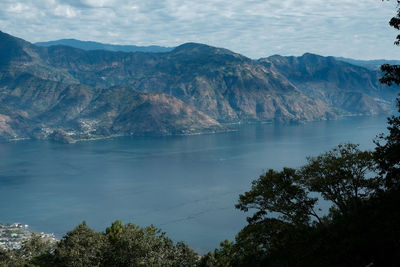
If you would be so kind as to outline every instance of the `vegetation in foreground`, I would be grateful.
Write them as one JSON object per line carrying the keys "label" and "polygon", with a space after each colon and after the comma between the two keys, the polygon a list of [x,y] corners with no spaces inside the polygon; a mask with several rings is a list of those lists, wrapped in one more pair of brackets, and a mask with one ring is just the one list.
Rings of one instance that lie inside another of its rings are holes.
{"label": "vegetation in foreground", "polygon": [[0,250],[0,266],[91,266],[195,266],[198,260],[198,255],[191,250],[188,246],[181,242],[175,244],[158,229],[152,226],[142,228],[132,224],[123,225],[120,221],[116,221],[104,232],[96,232],[89,228],[84,222],[76,227],[73,231],[69,232],[58,243],[52,243],[48,241],[44,241],[41,237],[34,235],[23,243],[21,250]]}

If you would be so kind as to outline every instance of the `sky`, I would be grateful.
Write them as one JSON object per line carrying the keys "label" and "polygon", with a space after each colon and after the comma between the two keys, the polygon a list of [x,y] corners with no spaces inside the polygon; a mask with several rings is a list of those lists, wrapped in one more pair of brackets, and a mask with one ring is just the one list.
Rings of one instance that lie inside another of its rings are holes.
{"label": "sky", "polygon": [[358,59],[400,59],[400,48],[393,45],[397,32],[388,25],[388,21],[396,14],[396,1],[366,0],[4,0],[0,0],[0,30],[31,42],[46,41],[67,38],[116,44],[177,46],[186,42],[197,42],[225,48],[252,58],[259,58],[276,54],[297,56],[307,52],[328,56],[340,56]]}

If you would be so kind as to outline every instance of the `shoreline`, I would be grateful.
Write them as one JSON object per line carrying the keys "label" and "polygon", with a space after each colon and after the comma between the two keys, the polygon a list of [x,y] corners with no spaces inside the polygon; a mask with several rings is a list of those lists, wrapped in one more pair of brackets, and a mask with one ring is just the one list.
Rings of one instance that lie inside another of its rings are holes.
{"label": "shoreline", "polygon": [[[259,121],[248,121],[226,122],[227,123],[221,122],[221,125],[225,126],[224,130],[198,132],[190,133],[173,134],[157,135],[148,134],[148,135],[143,134],[135,135],[113,134],[108,136],[97,136],[86,138],[81,138],[75,139],[71,138],[67,140],[54,140],[50,138],[42,138],[20,137],[13,138],[0,140],[0,143],[8,143],[33,140],[38,141],[48,141],[61,144],[73,144],[82,142],[86,142],[103,140],[115,138],[126,137],[160,137],[183,136],[192,136],[201,135],[216,134],[234,132],[239,131],[234,127],[245,125],[255,125],[259,124],[262,125],[266,124],[271,125],[275,124],[288,125],[301,125],[314,122],[331,121],[341,120],[346,118],[357,117],[368,117],[387,116],[391,116],[392,112],[382,114],[347,114],[341,115],[336,118],[332,119],[328,119],[326,118],[317,120],[291,121],[275,121],[271,120]],[[67,137],[71,137],[70,133]]]}

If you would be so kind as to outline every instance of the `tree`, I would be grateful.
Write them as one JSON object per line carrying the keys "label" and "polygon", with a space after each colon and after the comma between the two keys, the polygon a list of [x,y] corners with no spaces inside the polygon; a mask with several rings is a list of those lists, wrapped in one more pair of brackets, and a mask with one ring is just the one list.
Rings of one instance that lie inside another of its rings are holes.
{"label": "tree", "polygon": [[50,241],[45,240],[40,236],[34,233],[33,233],[30,238],[24,241],[22,245],[22,250],[27,257],[32,258],[41,255],[41,254],[50,252],[53,248],[53,247]]}
{"label": "tree", "polygon": [[[395,82],[398,86],[400,83],[400,67],[399,65],[395,65],[383,64],[380,69],[384,72],[384,76],[380,79],[381,82],[390,86]],[[394,29],[400,30],[400,8],[399,8],[395,17],[392,18],[389,22],[390,26],[396,28]],[[400,46],[400,34],[396,36],[396,40],[394,43],[395,45]],[[397,3],[400,4],[400,0],[397,0]]]}
{"label": "tree", "polygon": [[368,199],[379,187],[379,180],[376,178],[367,178],[367,174],[373,174],[375,162],[374,164],[372,153],[368,151],[361,151],[356,144],[344,144],[316,157],[311,157],[307,158],[308,163],[300,169],[301,183],[311,192],[320,193],[325,200],[329,200],[336,205],[332,208],[337,208],[340,212],[344,213],[348,211],[350,204],[353,208],[362,200]]}
{"label": "tree", "polygon": [[38,235],[33,233],[30,238],[23,241],[21,249],[5,250],[0,249],[0,266],[11,267],[42,267],[53,266],[53,260],[51,252],[54,244],[49,241],[45,240]]}
{"label": "tree", "polygon": [[[385,189],[400,190],[400,116],[392,116],[388,118],[388,125],[389,135],[385,135],[381,134],[377,140],[375,140],[376,148],[374,154],[375,159],[378,165],[382,178],[385,182]],[[398,97],[397,102],[398,111],[400,112],[400,99]]]}
{"label": "tree", "polygon": [[173,246],[173,242],[169,239],[165,237],[165,234],[160,232],[160,230],[153,226],[141,228],[133,224],[127,224],[123,226],[121,222],[117,221],[111,227],[106,229],[106,237],[109,243],[105,256],[105,262],[104,266],[140,266],[153,265],[160,266],[162,262],[165,263],[168,261],[169,251]]}
{"label": "tree", "polygon": [[54,249],[54,243],[50,242],[49,240],[45,240],[40,236],[34,233],[33,233],[30,238],[23,242],[22,248],[19,257],[28,263],[25,264],[28,266],[53,266],[53,256],[51,253]]}
{"label": "tree", "polygon": [[88,227],[84,221],[72,231],[67,233],[59,243],[58,243],[54,252],[54,266],[76,267],[83,266],[100,266],[102,259],[104,243],[104,237],[102,233],[97,233]]}
{"label": "tree", "polygon": [[4,267],[12,266],[13,264],[12,255],[10,254],[12,254],[9,250],[1,249],[0,250],[0,266],[6,266]]}
{"label": "tree", "polygon": [[130,223],[123,225],[121,221],[115,221],[106,231],[105,237],[107,241],[104,254],[104,260],[100,266],[157,266],[192,266],[196,265],[198,258],[197,254],[182,242],[178,242],[175,246],[172,240],[165,235],[161,230],[153,226],[144,227],[140,227],[134,224]]}
{"label": "tree", "polygon": [[317,197],[311,197],[312,194],[316,195],[320,194],[325,199],[331,201],[340,212],[345,213],[348,208],[369,197],[379,186],[379,181],[374,178],[367,178],[367,174],[374,170],[374,164],[371,152],[359,150],[358,145],[352,144],[344,144],[318,156],[306,158],[309,162],[298,170],[285,168],[280,172],[270,170],[253,182],[251,190],[240,196],[236,208],[244,211],[255,210],[254,214],[248,218],[249,224],[260,222],[272,215],[282,221],[298,225],[303,224],[307,225],[313,219],[321,223],[321,219],[316,210]]}
{"label": "tree", "polygon": [[169,238],[159,229],[153,226],[143,227],[139,227],[131,223],[123,225],[121,221],[117,220],[103,232],[96,232],[89,228],[84,221],[73,230],[69,232],[55,245],[47,241],[44,241],[40,236],[33,234],[32,237],[24,242],[21,250],[0,250],[0,266],[13,267],[48,267],[58,267],[101,266],[107,267],[111,266],[115,267],[122,266],[126,267],[133,266],[196,266],[199,260],[199,256],[183,242],[178,242],[174,245],[173,241]]}
{"label": "tree", "polygon": [[181,267],[186,266],[196,266],[199,260],[199,258],[198,254],[193,251],[190,247],[183,242],[177,242],[173,251],[172,254],[174,264],[172,265]]}
{"label": "tree", "polygon": [[235,245],[231,242],[227,240],[224,241],[220,243],[221,249],[215,249],[213,253],[210,252],[204,255],[201,259],[198,265],[202,267],[209,266],[217,267],[234,266],[238,266],[238,262],[240,261],[234,257],[238,254],[235,253]]}
{"label": "tree", "polygon": [[[380,173],[384,179],[386,188],[391,189],[400,190],[400,120],[400,116],[392,116],[388,118],[388,125],[389,135],[385,135],[381,134],[375,142],[377,146],[374,155],[379,167]],[[381,82],[390,86],[394,83],[400,85],[400,65],[393,65],[385,64],[381,66],[381,70],[384,72],[384,76],[380,80]],[[396,16],[391,19],[389,25],[400,31],[400,8],[398,8]],[[395,45],[400,46],[400,33],[396,38]],[[397,104],[398,110],[400,113],[400,98],[397,98]],[[398,4],[400,4],[400,0],[396,0]]]}
{"label": "tree", "polygon": [[311,198],[308,193],[305,187],[301,184],[301,180],[295,169],[285,168],[281,172],[277,172],[271,169],[261,176],[257,180],[253,181],[251,190],[243,195],[239,195],[239,201],[236,208],[246,212],[250,210],[255,210],[254,214],[247,219],[250,224],[257,223],[272,215],[276,216],[283,221],[298,224],[307,224],[310,220],[310,216],[320,219],[314,210],[314,206],[317,200],[316,198]]}
{"label": "tree", "polygon": [[[222,243],[220,249],[206,255],[201,261],[203,266],[294,266],[335,266],[348,265],[359,266],[366,265],[372,261],[372,253],[368,238],[375,235],[362,235],[370,231],[375,232],[373,226],[379,216],[368,218],[369,210],[364,203],[369,200],[380,187],[379,179],[371,175],[375,166],[371,152],[359,150],[358,145],[350,144],[344,144],[316,157],[309,157],[306,164],[298,169],[285,168],[281,171],[269,170],[252,183],[251,190],[240,196],[236,208],[252,214],[247,218],[248,224],[237,234],[235,243]],[[317,211],[318,196],[320,196],[332,203],[331,209],[322,213]],[[349,252],[354,258],[348,258]]]}

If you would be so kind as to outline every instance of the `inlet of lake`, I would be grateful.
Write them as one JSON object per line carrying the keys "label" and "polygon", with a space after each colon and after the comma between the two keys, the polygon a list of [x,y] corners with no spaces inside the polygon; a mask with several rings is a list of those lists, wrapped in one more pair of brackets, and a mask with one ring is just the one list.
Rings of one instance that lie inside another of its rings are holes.
{"label": "inlet of lake", "polygon": [[306,156],[314,156],[331,149],[340,143],[358,143],[362,149],[374,149],[373,140],[378,133],[386,132],[386,120],[384,116],[371,117],[347,117],[339,120],[314,122],[297,125],[283,125],[265,124],[241,125],[233,132],[189,136],[120,138],[65,144],[60,144],[44,141],[23,141],[0,144],[0,222],[7,223],[18,222],[29,225],[32,231],[54,233],[60,238],[83,220],[93,229],[101,232],[116,219],[144,226],[152,224],[160,228],[175,241],[183,241],[201,254],[218,247],[220,242],[226,239],[233,240],[235,235],[246,223],[246,214],[234,208],[240,194],[250,189],[252,181],[269,168],[298,167],[306,162]]}

